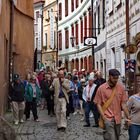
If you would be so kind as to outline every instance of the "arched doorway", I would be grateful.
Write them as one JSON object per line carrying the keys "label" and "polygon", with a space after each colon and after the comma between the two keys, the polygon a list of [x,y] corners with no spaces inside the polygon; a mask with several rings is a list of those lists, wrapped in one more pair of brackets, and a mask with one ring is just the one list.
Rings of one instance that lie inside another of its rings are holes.
{"label": "arched doorway", "polygon": [[84,57],[84,68],[87,72],[87,57]]}
{"label": "arched doorway", "polygon": [[77,57],[75,61],[76,63],[76,68],[78,72],[79,70],[79,59]]}
{"label": "arched doorway", "polygon": [[71,62],[71,73],[73,71],[74,67],[74,59],[72,59]]}
{"label": "arched doorway", "polygon": [[60,59],[58,62],[58,66],[60,67],[62,63],[62,61]]}
{"label": "arched doorway", "polygon": [[92,58],[92,56],[89,56],[88,58],[88,62],[89,72],[91,72],[93,67]]}
{"label": "arched doorway", "polygon": [[80,61],[80,68],[82,71],[83,67],[83,58],[81,58]]}

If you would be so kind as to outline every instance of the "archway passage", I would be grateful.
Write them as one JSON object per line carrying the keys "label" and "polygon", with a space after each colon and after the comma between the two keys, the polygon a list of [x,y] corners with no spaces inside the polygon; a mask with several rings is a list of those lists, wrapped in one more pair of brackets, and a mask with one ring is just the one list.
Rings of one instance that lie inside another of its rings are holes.
{"label": "archway passage", "polygon": [[82,71],[83,67],[83,58],[81,58],[80,61],[80,68]]}
{"label": "archway passage", "polygon": [[87,57],[85,57],[84,60],[84,68],[87,72]]}

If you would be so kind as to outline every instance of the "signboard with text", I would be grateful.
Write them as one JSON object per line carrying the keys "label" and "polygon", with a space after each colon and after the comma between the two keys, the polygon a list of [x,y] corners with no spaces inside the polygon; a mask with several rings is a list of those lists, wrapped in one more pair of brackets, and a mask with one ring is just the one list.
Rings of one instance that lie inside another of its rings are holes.
{"label": "signboard with text", "polygon": [[87,46],[97,45],[97,37],[84,37],[84,45]]}
{"label": "signboard with text", "polygon": [[54,46],[54,19],[53,10],[51,8],[50,13],[50,39],[51,49],[55,49]]}

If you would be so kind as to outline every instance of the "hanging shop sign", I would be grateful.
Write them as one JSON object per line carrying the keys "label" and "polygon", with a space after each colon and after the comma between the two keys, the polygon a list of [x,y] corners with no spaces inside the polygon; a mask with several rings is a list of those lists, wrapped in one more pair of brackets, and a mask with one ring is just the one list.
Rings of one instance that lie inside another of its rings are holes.
{"label": "hanging shop sign", "polygon": [[97,45],[97,37],[84,37],[84,45],[87,46]]}
{"label": "hanging shop sign", "polygon": [[125,59],[125,68],[126,72],[129,71],[134,72],[136,67],[136,60],[134,59]]}
{"label": "hanging shop sign", "polygon": [[137,52],[138,48],[135,44],[131,44],[129,45],[125,48],[125,52],[128,53],[132,54]]}

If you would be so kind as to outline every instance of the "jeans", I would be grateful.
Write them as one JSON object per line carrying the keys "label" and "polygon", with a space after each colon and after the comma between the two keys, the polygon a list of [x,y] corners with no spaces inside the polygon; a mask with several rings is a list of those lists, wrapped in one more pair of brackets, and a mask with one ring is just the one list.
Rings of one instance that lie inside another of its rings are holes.
{"label": "jeans", "polygon": [[138,140],[138,138],[140,134],[140,125],[138,125],[132,124],[131,126],[130,124],[129,131],[129,140]]}
{"label": "jeans", "polygon": [[109,121],[110,120],[106,120],[104,121],[105,127],[105,131],[103,133],[104,140],[119,140],[120,132],[121,128],[121,124],[117,124],[116,125],[115,120]]}
{"label": "jeans", "polygon": [[79,95],[74,93],[73,96],[73,105],[74,109],[80,109],[80,106]]}
{"label": "jeans", "polygon": [[84,102],[85,115],[86,121],[87,124],[90,125],[89,116],[90,111],[92,110],[93,113],[93,103],[89,102]]}

